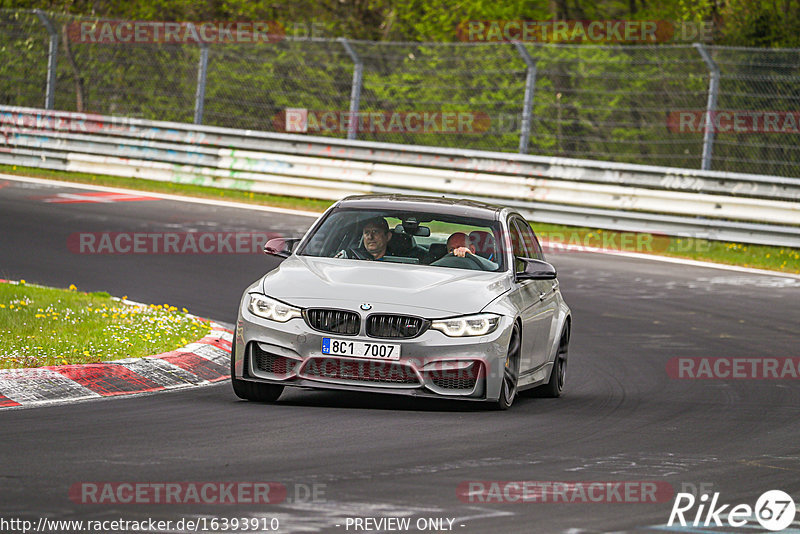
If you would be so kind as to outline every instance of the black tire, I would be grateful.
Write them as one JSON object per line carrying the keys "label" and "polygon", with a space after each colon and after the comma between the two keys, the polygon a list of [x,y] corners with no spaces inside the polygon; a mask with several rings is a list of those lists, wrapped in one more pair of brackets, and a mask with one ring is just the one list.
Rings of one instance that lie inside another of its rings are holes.
{"label": "black tire", "polygon": [[284,390],[284,386],[280,385],[259,383],[242,380],[235,377],[234,369],[235,355],[234,357],[235,341],[231,353],[231,382],[235,395],[241,399],[259,402],[273,402],[277,400]]}
{"label": "black tire", "polygon": [[567,366],[569,339],[570,335],[569,326],[567,326],[560,339],[558,351],[555,358],[554,363],[548,383],[542,386],[535,388],[532,392],[536,397],[556,398],[560,397],[563,391],[565,384]]}
{"label": "black tire", "polygon": [[511,337],[504,367],[500,395],[497,401],[493,403],[493,407],[498,410],[506,410],[510,408],[514,401],[517,395],[517,385],[519,373],[521,346],[521,338],[519,325],[515,323]]}

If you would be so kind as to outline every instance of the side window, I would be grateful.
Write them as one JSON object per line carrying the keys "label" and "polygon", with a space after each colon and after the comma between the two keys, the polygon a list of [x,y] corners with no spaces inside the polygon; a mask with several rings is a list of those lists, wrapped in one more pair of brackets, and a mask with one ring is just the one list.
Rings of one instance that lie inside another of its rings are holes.
{"label": "side window", "polygon": [[528,257],[544,261],[544,256],[539,242],[530,226],[525,220],[517,219],[516,221],[520,229],[524,244],[528,252]]}
{"label": "side window", "polygon": [[524,264],[516,259],[520,257],[526,257],[527,255],[524,245],[524,240],[516,223],[516,218],[511,218],[509,221],[509,229],[512,245],[513,254],[515,258],[515,270],[518,272],[524,270]]}

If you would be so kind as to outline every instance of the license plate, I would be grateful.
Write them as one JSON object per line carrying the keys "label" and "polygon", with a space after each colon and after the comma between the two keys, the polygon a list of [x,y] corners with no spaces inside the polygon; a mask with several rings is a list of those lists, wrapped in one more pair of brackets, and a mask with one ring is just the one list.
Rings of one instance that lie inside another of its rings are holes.
{"label": "license plate", "polygon": [[377,343],[323,338],[322,343],[322,353],[330,355],[345,356],[386,360],[398,360],[400,357],[400,345],[395,344]]}

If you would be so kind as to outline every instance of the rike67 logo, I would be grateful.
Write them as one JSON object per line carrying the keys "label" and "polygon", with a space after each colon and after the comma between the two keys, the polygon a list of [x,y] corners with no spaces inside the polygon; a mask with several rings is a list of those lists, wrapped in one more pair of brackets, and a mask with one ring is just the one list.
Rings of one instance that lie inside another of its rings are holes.
{"label": "rike67 logo", "polygon": [[[732,505],[719,503],[720,492],[715,492],[709,501],[709,494],[703,494],[697,499],[692,493],[678,493],[675,500],[667,525],[671,526],[677,521],[680,526],[707,527],[712,526],[721,527],[726,525],[733,527],[745,527],[753,517],[764,528],[770,531],[780,531],[789,527],[794,520],[796,512],[795,503],[790,495],[780,490],[771,490],[762,494],[755,503],[755,507],[745,504]],[[696,513],[691,513],[697,504]]]}

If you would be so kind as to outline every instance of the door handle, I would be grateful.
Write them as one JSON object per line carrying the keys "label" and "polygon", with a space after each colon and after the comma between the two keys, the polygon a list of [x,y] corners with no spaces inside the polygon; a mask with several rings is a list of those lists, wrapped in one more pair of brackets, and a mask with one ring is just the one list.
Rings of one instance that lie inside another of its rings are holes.
{"label": "door handle", "polygon": [[543,293],[545,292],[539,294],[539,300],[541,301],[545,299],[547,295],[547,293]]}

